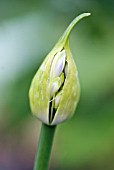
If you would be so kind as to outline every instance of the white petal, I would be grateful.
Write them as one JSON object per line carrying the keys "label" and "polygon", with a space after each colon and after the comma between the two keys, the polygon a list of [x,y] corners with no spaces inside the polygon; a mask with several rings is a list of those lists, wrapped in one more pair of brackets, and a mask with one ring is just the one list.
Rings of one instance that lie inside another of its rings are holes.
{"label": "white petal", "polygon": [[65,60],[66,56],[65,50],[61,52],[62,55],[57,62],[55,66],[54,74],[55,76],[59,76],[62,72],[64,68],[65,64]]}
{"label": "white petal", "polygon": [[59,77],[63,70],[65,66],[66,54],[65,50],[58,52],[55,56],[52,63],[51,67],[51,71],[50,76],[52,78]]}
{"label": "white petal", "polygon": [[58,82],[54,82],[52,85],[51,90],[51,97],[58,91],[59,87],[58,86]]}
{"label": "white petal", "polygon": [[60,94],[56,96],[55,101],[55,108],[57,108],[60,102],[61,96],[61,94]]}

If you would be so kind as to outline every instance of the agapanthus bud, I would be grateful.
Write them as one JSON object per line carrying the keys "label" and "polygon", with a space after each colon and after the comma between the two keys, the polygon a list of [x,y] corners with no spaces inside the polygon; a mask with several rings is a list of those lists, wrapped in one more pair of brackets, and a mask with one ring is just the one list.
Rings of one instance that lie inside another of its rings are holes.
{"label": "agapanthus bud", "polygon": [[77,68],[70,51],[69,42],[69,36],[71,31],[78,21],[85,17],[90,15],[90,13],[84,13],[75,18],[66,30],[58,42],[52,50],[48,55],[35,75],[32,81],[29,93],[31,110],[32,110],[33,114],[43,122],[49,125],[55,125],[64,121],[70,118],[74,113],[76,107],[79,100],[80,94],[80,88]]}

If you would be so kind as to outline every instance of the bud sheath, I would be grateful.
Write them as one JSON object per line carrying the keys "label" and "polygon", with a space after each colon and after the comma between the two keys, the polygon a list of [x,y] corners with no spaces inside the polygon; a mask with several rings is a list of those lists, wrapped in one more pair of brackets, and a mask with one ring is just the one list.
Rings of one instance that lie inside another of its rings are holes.
{"label": "bud sheath", "polygon": [[71,53],[69,43],[69,36],[71,31],[78,21],[85,17],[90,15],[90,13],[84,13],[75,18],[66,30],[58,42],[52,50],[48,55],[44,61],[35,75],[32,81],[29,93],[30,103],[31,109],[34,115],[40,119],[43,122],[49,125],[55,125],[64,121],[70,118],[74,113],[76,107],[78,103],[80,95],[80,88],[77,68]]}

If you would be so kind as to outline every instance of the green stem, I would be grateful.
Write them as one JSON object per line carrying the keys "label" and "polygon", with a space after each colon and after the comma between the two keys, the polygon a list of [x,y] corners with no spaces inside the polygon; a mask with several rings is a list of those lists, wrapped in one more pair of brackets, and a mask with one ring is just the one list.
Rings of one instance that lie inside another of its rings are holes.
{"label": "green stem", "polygon": [[34,166],[34,170],[48,170],[50,157],[52,145],[53,144],[53,140],[56,127],[57,126],[49,126],[42,123],[41,133],[40,136],[38,148],[36,156],[36,158]]}

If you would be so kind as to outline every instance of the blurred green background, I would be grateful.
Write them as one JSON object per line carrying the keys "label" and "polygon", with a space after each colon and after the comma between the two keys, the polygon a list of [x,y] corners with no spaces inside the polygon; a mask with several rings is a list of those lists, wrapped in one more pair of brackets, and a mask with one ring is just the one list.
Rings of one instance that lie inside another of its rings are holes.
{"label": "blurred green background", "polygon": [[46,1],[42,0],[35,0],[31,1],[27,0],[0,0],[0,170],[32,170],[40,131],[41,124],[40,121],[33,117],[29,107],[28,91],[33,76],[45,57],[53,47],[68,25],[78,14],[85,12],[90,12],[93,14],[79,23],[74,29],[71,35],[70,40],[71,50],[78,67],[81,89],[81,96],[79,105],[73,118],[67,122],[58,126],[56,133],[51,160],[51,165],[50,170],[114,170],[114,1],[112,0],[104,1],[100,0],[50,0]]}

